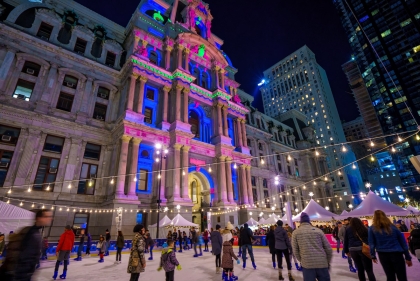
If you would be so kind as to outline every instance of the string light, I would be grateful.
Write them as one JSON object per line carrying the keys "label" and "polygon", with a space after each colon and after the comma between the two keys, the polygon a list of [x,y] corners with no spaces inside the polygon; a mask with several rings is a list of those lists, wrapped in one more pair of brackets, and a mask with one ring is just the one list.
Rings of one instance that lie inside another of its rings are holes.
{"label": "string light", "polygon": [[[235,162],[233,168],[236,169],[237,169],[237,164]],[[263,163],[262,162],[262,164],[263,164]]]}
{"label": "string light", "polygon": [[370,160],[373,161],[376,159],[372,156],[374,155],[371,155]]}
{"label": "string light", "polygon": [[342,175],[341,171],[339,169],[338,174],[338,175]]}
{"label": "string light", "polygon": [[185,171],[183,171],[182,174],[183,175],[185,176]]}
{"label": "string light", "polygon": [[395,147],[392,147],[391,150],[392,152],[396,152],[396,151]]}
{"label": "string light", "polygon": [[114,178],[111,178],[110,184],[114,184]]}
{"label": "string light", "polygon": [[49,183],[46,189],[46,191],[49,191],[50,189],[50,185]]}
{"label": "string light", "polygon": [[352,168],[355,169],[357,168],[355,164],[353,162]]}
{"label": "string light", "polygon": [[134,176],[134,177],[133,181],[136,182],[137,182],[137,176]]}
{"label": "string light", "polygon": [[161,179],[161,174],[158,174],[158,179]]}
{"label": "string light", "polygon": [[209,166],[208,172],[211,173],[212,172],[212,168],[210,167]]}
{"label": "string light", "polygon": [[70,183],[68,185],[68,189],[71,189],[72,187]]}
{"label": "string light", "polygon": [[9,194],[13,193],[12,192],[11,188],[10,188],[7,193]]}
{"label": "string light", "polygon": [[30,186],[27,191],[30,192],[32,191]]}
{"label": "string light", "polygon": [[375,147],[373,146],[375,145],[373,141],[371,141],[370,144],[371,147]]}
{"label": "string light", "polygon": [[9,204],[10,202],[9,198],[6,203]]}
{"label": "string light", "polygon": [[316,149],[315,151],[315,155],[318,156],[320,155],[318,151]]}
{"label": "string light", "polygon": [[343,144],[342,146],[342,152],[346,152],[347,150],[347,149]]}
{"label": "string light", "polygon": [[287,160],[290,161],[292,160],[291,156],[289,155],[288,154]]}
{"label": "string light", "polygon": [[34,208],[35,206],[36,205],[32,204],[31,207]]}
{"label": "string light", "polygon": [[398,135],[397,134],[398,138],[397,136],[398,142],[399,142],[403,141],[402,140],[400,136]]}
{"label": "string light", "polygon": [[263,166],[265,163],[264,159],[262,158],[261,157],[261,161],[260,161]]}
{"label": "string light", "polygon": [[23,202],[19,202],[21,203],[18,205],[23,206]]}
{"label": "string light", "polygon": [[93,184],[93,181],[91,180],[89,180],[88,185],[90,188]]}

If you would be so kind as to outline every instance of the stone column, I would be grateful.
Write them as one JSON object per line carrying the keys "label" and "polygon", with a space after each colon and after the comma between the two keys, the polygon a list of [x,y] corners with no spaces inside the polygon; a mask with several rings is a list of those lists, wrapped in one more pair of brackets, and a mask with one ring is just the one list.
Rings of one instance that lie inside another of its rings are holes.
{"label": "stone column", "polygon": [[219,156],[218,159],[218,184],[219,194],[220,192],[219,202],[223,203],[227,203],[228,202],[227,198],[226,179],[226,172],[225,168],[226,162],[225,164],[226,156]]}
{"label": "stone column", "polygon": [[5,89],[6,84],[6,80],[9,72],[13,63],[16,51],[12,49],[8,49],[3,61],[0,67],[0,91]]}
{"label": "stone column", "polygon": [[171,46],[167,45],[165,47],[165,69],[168,70],[170,69],[171,63],[171,53],[173,49]]}
{"label": "stone column", "polygon": [[143,104],[145,92],[145,86],[148,79],[146,78],[148,77],[140,76],[139,79],[139,84],[138,101],[137,105],[136,110],[137,113],[142,114],[143,108]]}
{"label": "stone column", "polygon": [[238,118],[234,121],[236,121],[236,129],[237,129],[236,133],[238,142],[237,141],[237,146],[242,147],[243,145],[242,128],[241,119]]}
{"label": "stone column", "polygon": [[127,103],[127,107],[126,109],[130,111],[133,111],[134,99],[135,95],[136,83],[138,76],[134,74],[131,75],[131,76],[129,92],[128,93]]}
{"label": "stone column", "polygon": [[160,187],[160,200],[167,201],[166,198],[166,175],[167,163],[167,159],[164,157],[162,157],[161,166],[161,172]]}
{"label": "stone column", "polygon": [[223,105],[222,104],[218,104],[216,105],[217,113],[217,118],[218,132],[218,136],[222,136],[223,134],[223,126],[222,111],[221,113]]}
{"label": "stone column", "polygon": [[225,90],[225,71],[224,69],[220,69],[220,79],[219,84],[220,82],[220,88],[224,90]]}
{"label": "stone column", "polygon": [[234,192],[232,184],[232,161],[233,159],[229,157],[226,158],[226,163],[225,167],[226,171],[226,177],[227,181],[226,182],[227,186],[227,190],[228,200],[230,203],[234,203]]}
{"label": "stone column", "polygon": [[121,144],[119,160],[118,173],[118,178],[117,182],[116,193],[115,192],[116,197],[124,196],[125,192],[125,186],[127,167],[127,160],[129,143],[132,137],[125,135],[124,134],[121,138]]}
{"label": "stone column", "polygon": [[171,12],[170,19],[173,24],[175,24],[175,20],[178,7],[179,0],[174,0],[173,7]]}
{"label": "stone column", "polygon": [[189,95],[190,89],[188,88],[184,88],[183,91],[183,110],[184,108],[183,117],[183,122],[187,124],[189,123],[188,120],[189,112],[188,103],[189,99]]}
{"label": "stone column", "polygon": [[185,70],[188,74],[189,72],[189,68],[190,56],[189,58],[190,53],[190,49],[185,48],[184,50],[185,60]]}
{"label": "stone column", "polygon": [[242,129],[241,127],[241,132],[243,140],[242,140],[244,148],[245,147],[247,147],[247,141],[246,130],[245,121],[243,118],[241,121]]}
{"label": "stone column", "polygon": [[223,124],[224,132],[223,130],[224,136],[229,137],[228,128],[228,122],[227,118],[228,114],[228,108],[227,106],[223,106],[222,111],[223,109]]}
{"label": "stone column", "polygon": [[241,184],[240,184],[242,199],[242,204],[249,204],[249,201],[247,184],[246,165],[242,165],[238,168],[240,168],[240,178]]}
{"label": "stone column", "polygon": [[164,122],[168,122],[168,108],[169,100],[168,98],[169,92],[171,88],[167,86],[164,86],[163,89],[163,114],[162,121]]}
{"label": "stone column", "polygon": [[182,145],[178,144],[174,144],[173,147],[173,164],[174,162],[173,169],[173,197],[174,201],[180,199],[181,197],[181,190],[180,185],[181,179],[181,175],[180,164],[181,166],[180,159],[180,152]]}
{"label": "stone column", "polygon": [[220,83],[219,78],[219,73],[220,67],[215,65],[214,67],[213,65],[213,69],[214,77],[216,79],[213,79],[215,82],[214,88],[217,89],[218,89],[220,84],[218,83]]}
{"label": "stone column", "polygon": [[90,77],[88,77],[86,83],[84,92],[83,97],[80,108],[80,112],[87,114],[89,110],[89,103],[90,97],[92,94],[93,85],[93,81],[94,79]]}
{"label": "stone column", "polygon": [[251,178],[251,166],[249,165],[247,165],[246,168],[247,190],[248,188],[248,201],[250,205],[254,204],[253,199],[252,185]]}
{"label": "stone column", "polygon": [[133,43],[132,54],[135,53],[138,48],[139,43],[140,39],[136,34],[136,31],[133,31],[133,41],[134,39]]}
{"label": "stone column", "polygon": [[182,46],[182,45],[178,43],[177,46],[177,68],[179,69],[183,69],[182,64],[182,53],[183,55],[184,46]]}
{"label": "stone column", "polygon": [[182,183],[183,181],[182,188],[182,197],[184,200],[185,201],[190,201],[193,199],[189,197],[189,178],[188,171],[189,157],[189,153],[190,147],[188,146],[183,146],[182,149],[182,165],[183,169]]}
{"label": "stone column", "polygon": [[183,88],[181,85],[176,85],[176,89],[175,93],[176,97],[175,108],[175,119],[176,121],[180,121],[181,119],[181,92]]}
{"label": "stone column", "polygon": [[143,139],[132,138],[131,160],[129,172],[132,176],[126,178],[129,179],[129,184],[128,195],[131,196],[136,196],[136,188],[138,177],[138,161],[139,147],[142,140]]}

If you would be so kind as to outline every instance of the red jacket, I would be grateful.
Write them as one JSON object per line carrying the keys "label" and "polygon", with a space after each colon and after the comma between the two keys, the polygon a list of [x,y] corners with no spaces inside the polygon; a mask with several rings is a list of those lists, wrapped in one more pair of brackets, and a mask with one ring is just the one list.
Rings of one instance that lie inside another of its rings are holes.
{"label": "red jacket", "polygon": [[60,237],[58,245],[56,249],[56,252],[63,251],[71,251],[73,247],[75,238],[75,236],[72,230],[65,230],[65,231]]}

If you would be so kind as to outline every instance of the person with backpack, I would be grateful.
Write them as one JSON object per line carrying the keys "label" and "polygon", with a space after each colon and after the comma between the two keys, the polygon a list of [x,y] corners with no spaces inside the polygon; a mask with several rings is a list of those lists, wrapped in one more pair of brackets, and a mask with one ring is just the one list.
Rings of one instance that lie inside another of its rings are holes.
{"label": "person with backpack", "polygon": [[38,211],[35,216],[35,222],[33,226],[26,227],[17,233],[9,236],[9,241],[6,254],[6,257],[0,269],[0,281],[30,280],[35,270],[36,265],[39,261],[41,250],[41,237],[40,229],[45,226],[50,226],[52,219],[52,212],[48,210],[44,209]]}
{"label": "person with backpack", "polygon": [[247,223],[245,223],[243,228],[240,234],[242,252],[243,268],[246,268],[246,257],[247,249],[250,256],[253,267],[254,267],[255,270],[257,266],[256,266],[253,253],[252,245],[252,241],[255,240],[253,235],[251,229],[249,228]]}
{"label": "person with backpack", "polygon": [[70,225],[66,225],[64,232],[60,237],[59,242],[56,249],[56,253],[57,259],[54,272],[53,279],[56,280],[58,273],[60,262],[64,262],[64,267],[62,275],[59,275],[60,279],[66,279],[68,262],[70,255],[72,249],[73,249],[75,237],[74,233]]}

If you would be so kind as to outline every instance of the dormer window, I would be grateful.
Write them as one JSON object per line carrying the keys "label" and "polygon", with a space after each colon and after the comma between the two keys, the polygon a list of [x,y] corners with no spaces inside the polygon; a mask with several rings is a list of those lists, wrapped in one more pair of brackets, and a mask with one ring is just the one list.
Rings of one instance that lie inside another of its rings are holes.
{"label": "dormer window", "polygon": [[78,38],[77,38],[75,46],[74,51],[79,54],[84,55],[86,49],[87,43],[88,42],[82,39]]}
{"label": "dormer window", "polygon": [[106,59],[105,64],[111,67],[114,67],[116,59],[116,54],[112,53],[113,52],[108,51],[106,57]]}
{"label": "dormer window", "polygon": [[40,39],[49,40],[52,33],[53,28],[54,27],[44,22],[41,22],[41,24],[36,36],[42,38]]}
{"label": "dormer window", "polygon": [[34,63],[30,61],[26,61],[22,69],[22,72],[34,76],[38,77],[41,67],[39,64]]}
{"label": "dormer window", "polygon": [[110,95],[110,90],[104,87],[99,86],[101,87],[98,88],[97,97],[108,100]]}
{"label": "dormer window", "polygon": [[157,52],[152,51],[151,53],[150,51],[149,59],[150,63],[155,64],[153,65],[158,65],[158,57],[156,53]]}
{"label": "dormer window", "polygon": [[68,75],[67,74],[64,78],[63,83],[64,86],[75,89],[77,88],[78,80],[78,79],[72,76]]}

